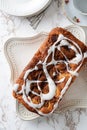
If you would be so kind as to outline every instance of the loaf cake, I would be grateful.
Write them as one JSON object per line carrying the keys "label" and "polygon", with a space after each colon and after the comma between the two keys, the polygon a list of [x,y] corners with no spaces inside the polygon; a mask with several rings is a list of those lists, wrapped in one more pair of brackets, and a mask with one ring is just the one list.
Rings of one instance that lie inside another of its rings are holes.
{"label": "loaf cake", "polygon": [[59,103],[66,91],[78,75],[78,73],[82,66],[85,62],[87,58],[87,49],[86,45],[79,40],[66,30],[62,28],[59,28],[57,27],[50,32],[47,38],[40,47],[31,60],[20,75],[15,84],[14,85],[13,92],[13,96],[21,103],[30,111],[38,114],[44,116],[48,115],[54,112],[54,111],[58,106]]}

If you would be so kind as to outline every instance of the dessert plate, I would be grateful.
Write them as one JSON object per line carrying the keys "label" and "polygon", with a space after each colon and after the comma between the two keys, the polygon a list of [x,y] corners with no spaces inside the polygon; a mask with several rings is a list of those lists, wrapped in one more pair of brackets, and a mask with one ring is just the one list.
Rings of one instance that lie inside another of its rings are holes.
{"label": "dessert plate", "polygon": [[[12,38],[8,40],[5,44],[4,48],[4,52],[10,67],[11,71],[11,81],[12,85],[14,84],[15,80],[16,80],[23,69],[32,57],[33,55],[37,50],[41,44],[47,36],[49,34],[45,33],[40,33],[30,38]],[[59,107],[55,112],[55,113],[59,113],[71,108],[82,107],[87,107],[87,63],[82,69],[79,76],[68,90],[61,101]],[[29,111],[22,105],[16,101],[16,107],[17,113],[20,117],[21,118],[25,120],[31,120],[36,118],[39,117],[38,115]],[[85,42],[85,34],[82,28],[74,25],[70,26],[69,25],[66,29],[73,33],[77,38],[84,42]]]}
{"label": "dessert plate", "polygon": [[4,11],[9,14],[17,16],[27,16],[36,15],[36,14],[41,12],[42,11],[50,4],[51,0],[37,0],[39,1],[33,0],[0,0],[0,9]]}
{"label": "dessert plate", "polygon": [[87,27],[87,16],[82,14],[74,7],[73,0],[67,0],[68,1],[70,2],[65,2],[66,0],[63,0],[63,5],[65,14],[70,21],[75,24],[81,26]]}

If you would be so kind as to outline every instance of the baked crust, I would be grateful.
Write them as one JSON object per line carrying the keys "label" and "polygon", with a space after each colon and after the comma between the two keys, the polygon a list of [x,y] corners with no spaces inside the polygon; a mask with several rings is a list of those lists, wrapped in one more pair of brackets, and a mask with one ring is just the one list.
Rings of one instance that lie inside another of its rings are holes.
{"label": "baked crust", "polygon": [[[34,56],[25,68],[17,80],[15,86],[14,84],[13,96],[21,103],[30,111],[37,113],[41,115],[47,115],[53,112],[56,108],[62,97],[63,96],[70,85],[74,80],[78,72],[84,63],[86,59],[87,47],[79,40],[66,30],[62,28],[59,28],[57,27],[50,32],[47,38],[35,54]],[[49,83],[49,78],[47,79],[46,75],[46,71],[49,74],[51,80],[52,80],[51,84],[53,83],[53,88]],[[54,52],[54,60],[58,62],[55,65],[54,62],[51,64],[53,52]],[[55,49],[49,54],[48,52],[53,45],[55,44]],[[28,92],[28,94],[26,90],[28,86],[27,83],[30,86]],[[55,87],[55,93],[54,96],[52,91],[51,93],[50,86],[53,92]],[[75,58],[76,57],[77,59],[72,62],[71,62],[73,58]],[[57,41],[61,34],[62,40],[61,38],[59,39],[61,40]],[[46,95],[49,94],[47,93],[50,93],[46,100]],[[30,84],[28,83],[32,81],[35,81]],[[30,104],[28,104],[28,102],[33,102]],[[59,50],[56,47],[60,47]],[[39,106],[40,103],[42,103],[43,104]],[[36,81],[39,81],[39,82],[36,83]],[[46,67],[42,67],[45,66],[46,64]],[[47,61],[46,62],[46,63],[43,62]],[[44,70],[47,69],[46,70],[45,72]],[[80,55],[77,57],[76,56]],[[27,74],[25,73],[28,72]],[[68,62],[68,66],[67,64]],[[68,67],[68,71],[67,69]]]}

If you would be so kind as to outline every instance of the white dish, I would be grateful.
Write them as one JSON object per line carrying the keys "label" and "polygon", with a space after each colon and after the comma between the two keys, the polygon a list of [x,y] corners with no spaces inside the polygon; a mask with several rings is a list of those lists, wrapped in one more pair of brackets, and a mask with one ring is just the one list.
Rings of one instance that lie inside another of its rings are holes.
{"label": "white dish", "polygon": [[[87,16],[80,13],[75,7],[73,3],[73,0],[69,0],[68,4],[67,2],[66,4],[65,0],[63,0],[64,11],[68,19],[73,23],[77,25],[87,27]],[[76,18],[75,19],[75,17],[76,17]]]}
{"label": "white dish", "polygon": [[0,9],[4,11],[9,14],[17,16],[29,16],[34,15],[41,12],[42,11],[50,4],[51,0],[37,0],[39,1],[31,0],[0,0]]}
{"label": "white dish", "polygon": [[[5,55],[9,64],[11,71],[11,83],[13,84],[18,77],[20,73],[32,57],[33,55],[39,47],[42,42],[47,37],[47,33],[39,33],[39,34],[33,37],[29,38],[12,38],[8,40],[5,44],[4,49]],[[87,64],[86,64],[82,71],[81,70],[80,75],[66,93],[63,99],[60,103],[59,108],[54,112],[57,113],[58,113],[66,110],[71,108],[82,107],[87,108]],[[21,119],[27,120],[31,120],[36,118],[39,117],[38,115],[28,111],[24,106],[17,102],[16,103],[16,107],[17,113]],[[79,39],[84,42],[85,42],[85,34],[82,28],[74,25],[72,26],[67,27],[67,29],[71,32]]]}

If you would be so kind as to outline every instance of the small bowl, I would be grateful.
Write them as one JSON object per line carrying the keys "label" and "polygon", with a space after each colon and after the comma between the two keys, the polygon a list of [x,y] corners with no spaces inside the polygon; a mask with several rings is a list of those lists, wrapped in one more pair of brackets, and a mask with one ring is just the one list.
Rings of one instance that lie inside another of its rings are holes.
{"label": "small bowl", "polygon": [[75,7],[81,14],[86,15],[87,15],[87,0],[73,0],[73,3]]}

